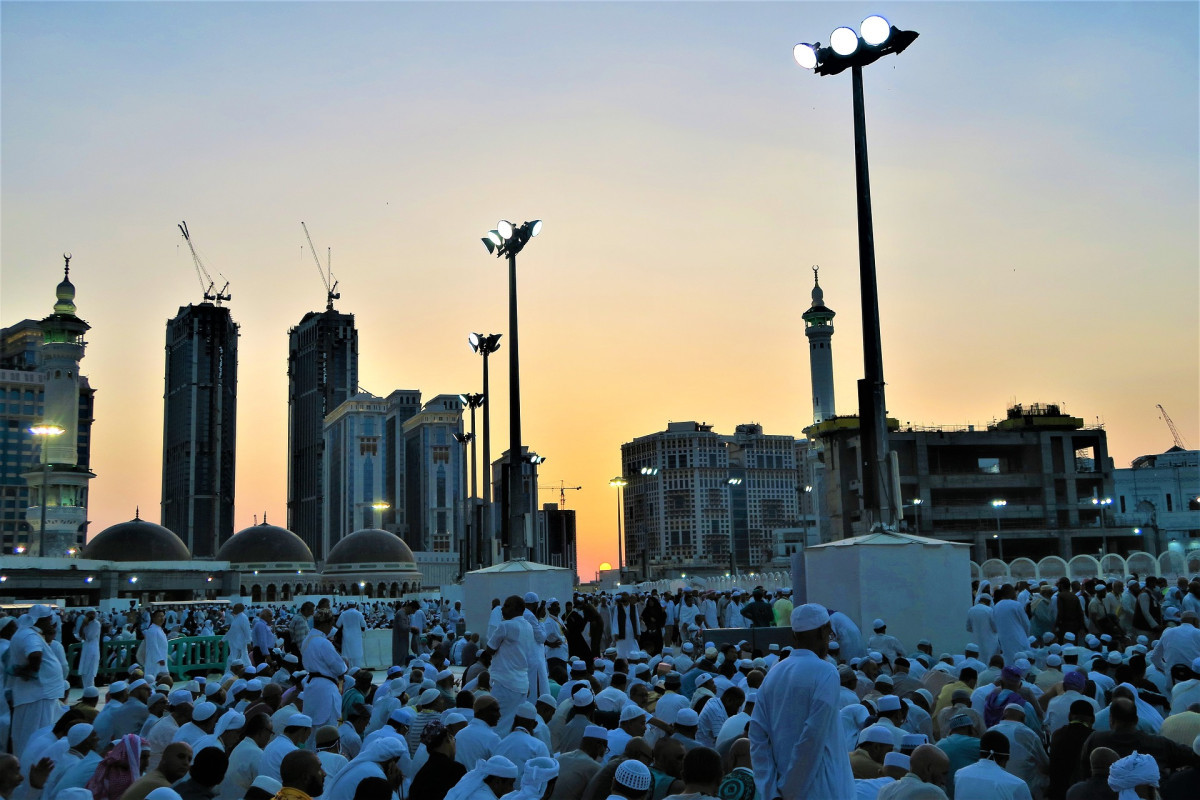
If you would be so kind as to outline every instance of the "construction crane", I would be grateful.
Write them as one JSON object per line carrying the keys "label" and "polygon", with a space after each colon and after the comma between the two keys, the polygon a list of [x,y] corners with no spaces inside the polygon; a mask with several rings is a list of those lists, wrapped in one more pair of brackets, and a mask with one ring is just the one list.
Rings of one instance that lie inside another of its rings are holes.
{"label": "construction crane", "polygon": [[333,310],[333,301],[341,298],[339,293],[335,292],[339,283],[333,279],[331,268],[331,247],[327,252],[327,266],[323,268],[314,247],[305,223],[301,221],[305,236],[327,293],[327,310]]}
{"label": "construction crane", "polygon": [[1161,404],[1157,404],[1156,406],[1160,412],[1170,431],[1174,441],[1174,445],[1179,448],[1185,450],[1189,449],[1185,441],[1181,435],[1170,417]]}
{"label": "construction crane", "polygon": [[582,486],[566,487],[564,481],[560,481],[560,487],[539,487],[539,491],[558,491],[560,495],[559,506],[560,509],[565,509],[566,505],[566,491],[577,491],[582,489]]}
{"label": "construction crane", "polygon": [[188,246],[192,256],[198,279],[201,285],[203,300],[208,301],[214,301],[218,307],[224,301],[232,300],[232,295],[227,293],[229,282],[227,279],[221,291],[214,291],[215,284],[199,256],[193,244],[185,221],[178,225],[184,239]]}

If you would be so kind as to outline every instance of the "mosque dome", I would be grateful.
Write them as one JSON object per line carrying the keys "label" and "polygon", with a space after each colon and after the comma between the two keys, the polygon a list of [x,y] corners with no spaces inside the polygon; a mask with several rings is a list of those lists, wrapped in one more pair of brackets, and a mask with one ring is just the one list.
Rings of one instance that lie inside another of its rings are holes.
{"label": "mosque dome", "polygon": [[361,529],[347,536],[336,544],[330,551],[325,562],[325,570],[346,570],[360,568],[376,569],[385,568],[385,565],[402,565],[415,569],[415,557],[406,543],[398,535],[379,529]]}
{"label": "mosque dome", "polygon": [[122,562],[171,561],[191,561],[191,555],[183,541],[167,528],[135,517],[135,519],[108,527],[85,545],[81,554],[83,559]]}
{"label": "mosque dome", "polygon": [[299,536],[285,528],[263,523],[246,528],[234,534],[219,550],[216,559],[234,564],[258,563],[262,564],[279,563],[308,565],[311,570],[315,565],[315,560],[310,549]]}
{"label": "mosque dome", "polygon": [[58,285],[56,289],[56,295],[57,301],[54,307],[54,313],[74,315],[77,310],[74,301],[76,291],[74,286],[69,279],[69,264],[70,256],[65,254],[64,257],[66,264],[64,270],[64,278]]}

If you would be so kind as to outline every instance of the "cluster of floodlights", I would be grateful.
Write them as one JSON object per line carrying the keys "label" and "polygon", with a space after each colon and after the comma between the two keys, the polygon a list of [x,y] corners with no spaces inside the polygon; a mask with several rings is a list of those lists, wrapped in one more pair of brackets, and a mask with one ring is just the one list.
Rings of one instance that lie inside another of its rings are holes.
{"label": "cluster of floodlights", "polygon": [[799,66],[815,71],[818,75],[830,75],[839,73],[850,67],[861,67],[871,63],[884,55],[903,52],[918,36],[916,32],[900,30],[893,26],[882,16],[872,15],[863,20],[858,33],[849,27],[838,27],[831,33],[829,45],[823,47],[820,42],[814,44],[802,43],[795,45],[793,55]]}
{"label": "cluster of floodlights", "polygon": [[529,239],[538,235],[542,226],[542,220],[526,221],[519,226],[515,226],[507,220],[499,220],[496,229],[491,230],[482,240],[489,253],[494,253],[498,257],[506,255],[513,256],[520,252]]}

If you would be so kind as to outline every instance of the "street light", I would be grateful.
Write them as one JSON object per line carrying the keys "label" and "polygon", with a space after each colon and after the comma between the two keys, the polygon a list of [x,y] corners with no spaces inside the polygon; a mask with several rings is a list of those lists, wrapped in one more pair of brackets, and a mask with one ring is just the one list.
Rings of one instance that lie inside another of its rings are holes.
{"label": "street light", "polygon": [[[539,235],[542,225],[541,220],[526,221],[518,227],[503,219],[482,240],[489,253],[507,257],[509,266],[510,404],[510,432],[509,445],[510,457],[509,510],[508,520],[509,530],[510,558],[525,558],[527,553],[524,528],[525,501],[521,479],[521,458],[522,450],[520,405],[516,257],[531,238]],[[516,532],[520,525],[519,540]]]}
{"label": "street light", "polygon": [[620,575],[624,565],[622,528],[622,517],[623,507],[621,499],[623,487],[628,486],[628,481],[622,476],[616,476],[609,481],[609,485],[617,489],[617,513],[618,533],[617,537],[618,553],[618,559],[617,563],[618,575]]}
{"label": "street light", "polygon": [[[473,396],[479,398],[478,403],[483,409],[483,437],[482,494],[483,506],[480,516],[482,524],[476,535],[475,552],[479,565],[488,567],[491,563],[492,543],[493,536],[491,527],[492,523],[491,504],[492,500],[490,444],[490,414],[488,356],[499,349],[501,334],[480,334],[472,332],[468,338],[469,344],[473,351],[482,355],[483,379],[482,394]],[[484,558],[484,542],[487,542],[488,558]],[[472,426],[474,426],[474,406],[472,412]]]}
{"label": "street light", "polygon": [[902,505],[902,509],[913,508],[917,510],[914,513],[914,534],[919,536],[919,521],[920,507],[924,501],[920,498],[914,498],[910,503]]}
{"label": "street light", "polygon": [[1098,498],[1100,497],[1093,497],[1090,502],[1097,507],[1100,524],[1102,530],[1101,541],[1101,557],[1103,558],[1107,553],[1106,521],[1105,520],[1105,506],[1110,506],[1114,500],[1110,497]]}
{"label": "street light", "polygon": [[881,16],[873,15],[863,20],[859,35],[849,28],[839,28],[831,35],[829,47],[806,43],[797,44],[792,51],[798,65],[821,75],[833,75],[850,68],[852,73],[853,113],[856,171],[859,259],[864,349],[864,378],[858,383],[861,464],[864,508],[882,524],[892,519],[890,493],[883,485],[888,452],[883,368],[866,138],[862,77],[862,68],[888,54],[900,54],[918,37],[916,32],[898,30]]}
{"label": "street light", "polygon": [[43,423],[29,428],[29,433],[41,439],[42,477],[42,482],[40,494],[40,524],[38,538],[38,555],[45,555],[46,508],[48,501],[48,487],[49,463],[48,446],[50,438],[59,436],[65,432],[65,428],[52,424]]}
{"label": "street light", "polygon": [[371,504],[371,507],[375,513],[374,522],[375,520],[375,528],[380,529],[382,528],[382,512],[391,508],[391,504],[383,501],[378,501]]}
{"label": "street light", "polygon": [[990,501],[996,515],[997,532],[993,538],[997,540],[998,548],[998,556],[999,560],[1004,561],[1003,550],[1003,541],[1001,537],[1000,509],[1007,505],[1007,501],[1003,499],[997,499]]}

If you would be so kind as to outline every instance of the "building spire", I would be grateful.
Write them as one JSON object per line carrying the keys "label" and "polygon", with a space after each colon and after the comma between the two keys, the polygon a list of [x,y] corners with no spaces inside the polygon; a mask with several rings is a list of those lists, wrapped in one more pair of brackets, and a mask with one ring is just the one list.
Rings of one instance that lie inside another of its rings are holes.
{"label": "building spire", "polygon": [[140,520],[140,506],[135,506],[135,520]]}

